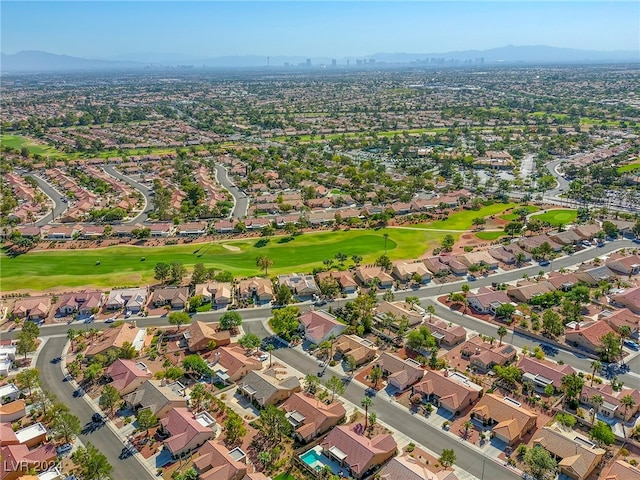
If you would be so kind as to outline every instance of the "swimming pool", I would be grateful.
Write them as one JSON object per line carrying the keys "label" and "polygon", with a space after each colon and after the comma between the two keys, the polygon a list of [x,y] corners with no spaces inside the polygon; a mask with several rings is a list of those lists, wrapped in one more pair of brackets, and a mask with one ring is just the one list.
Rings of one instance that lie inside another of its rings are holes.
{"label": "swimming pool", "polygon": [[318,445],[300,456],[300,459],[313,470],[317,472],[321,470],[326,466],[328,466],[334,474],[338,474],[342,469],[339,463],[329,458],[322,453],[322,447]]}

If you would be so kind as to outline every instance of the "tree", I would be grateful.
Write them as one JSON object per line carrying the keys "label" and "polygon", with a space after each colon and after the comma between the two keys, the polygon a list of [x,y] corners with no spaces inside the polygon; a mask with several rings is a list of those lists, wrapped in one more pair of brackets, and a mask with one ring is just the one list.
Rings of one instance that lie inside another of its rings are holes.
{"label": "tree", "polygon": [[495,365],[494,370],[498,378],[504,383],[507,388],[512,388],[520,381],[522,376],[522,372],[515,365],[503,366],[499,365]]}
{"label": "tree", "polygon": [[336,395],[342,395],[345,390],[344,384],[340,378],[334,375],[329,379],[327,380],[326,385],[327,389],[331,392],[331,402],[333,402]]}
{"label": "tree", "polygon": [[280,285],[277,291],[276,297],[276,301],[278,305],[287,305],[292,302],[293,297],[293,293],[290,287],[286,285]]}
{"label": "tree", "polygon": [[339,252],[335,254],[335,259],[343,266],[348,257],[347,255],[341,252]]}
{"label": "tree", "polygon": [[591,381],[590,385],[593,386],[594,381],[596,372],[600,370],[602,367],[601,361],[595,360],[591,362],[592,374]]}
{"label": "tree", "polygon": [[556,414],[555,418],[558,422],[564,426],[571,428],[575,425],[577,421],[575,417],[572,415],[568,413],[564,413],[560,412],[561,413]]}
{"label": "tree", "polygon": [[232,311],[225,312],[220,318],[219,324],[220,329],[225,330],[236,330],[242,323],[242,318],[238,312]]}
{"label": "tree", "polygon": [[206,393],[205,387],[203,383],[197,382],[191,389],[189,401],[189,405],[192,411],[197,412],[201,410]]}
{"label": "tree", "polygon": [[88,442],[86,447],[80,447],[72,454],[71,458],[79,469],[78,476],[84,480],[101,480],[109,477],[113,469],[109,463],[106,456],[99,451],[94,445]]}
{"label": "tree", "polygon": [[510,321],[515,313],[516,307],[510,303],[501,303],[496,309],[496,317],[505,319],[505,321]]}
{"label": "tree", "polygon": [[347,372],[348,370],[352,376],[357,368],[357,363],[353,355],[347,355],[346,359],[345,360]]}
{"label": "tree", "polygon": [[188,313],[184,312],[173,312],[168,315],[168,322],[169,324],[177,326],[179,332],[182,325],[189,324],[191,320],[191,318]]}
{"label": "tree", "polygon": [[383,372],[380,366],[376,365],[377,366],[374,366],[369,375],[369,379],[373,384],[373,388],[376,389],[378,382],[382,379],[383,375]]}
{"label": "tree", "polygon": [[464,283],[461,287],[461,289],[462,293],[467,294],[468,294],[471,288],[469,284],[468,283]]}
{"label": "tree", "polygon": [[[37,348],[37,343],[35,338],[29,331],[21,330],[17,336],[16,352],[20,355],[24,355],[25,361],[28,353],[34,352]],[[26,323],[32,323],[31,321]]]}
{"label": "tree", "polygon": [[620,340],[618,335],[611,331],[603,335],[600,339],[600,344],[599,353],[602,360],[606,362],[613,362],[621,355],[622,351]]}
{"label": "tree", "polygon": [[99,400],[99,404],[103,410],[109,410],[112,417],[114,413],[114,408],[121,399],[121,397],[117,389],[111,385],[106,385],[103,389],[102,393]]}
{"label": "tree", "polygon": [[182,263],[175,261],[170,264],[170,275],[172,283],[180,283],[186,274],[186,269]]}
{"label": "tree", "polygon": [[445,236],[441,242],[441,247],[443,251],[447,252],[451,251],[455,243],[455,238],[450,234],[445,235]]}
{"label": "tree", "polygon": [[627,325],[623,325],[619,327],[618,332],[620,339],[620,354],[622,357],[622,350],[624,343],[625,339],[631,338],[632,334],[631,327]]}
{"label": "tree", "polygon": [[[361,255],[354,255],[352,256],[351,257],[352,262],[353,261],[356,266],[360,264],[362,262],[363,258]],[[639,223],[640,225],[640,220]]]}
{"label": "tree", "polygon": [[317,375],[311,374],[307,374],[305,377],[304,381],[305,389],[306,392],[315,393],[316,390],[318,385],[320,385],[320,379]]}
{"label": "tree", "polygon": [[208,277],[208,273],[207,269],[203,263],[199,263],[194,265],[194,267],[191,278],[191,284],[194,285],[201,284],[206,282]]}
{"label": "tree", "polygon": [[85,369],[83,379],[86,383],[91,384],[101,377],[103,372],[103,366],[99,363],[92,363]]}
{"label": "tree", "polygon": [[453,449],[443,449],[443,450],[439,459],[440,464],[446,468],[450,467],[455,463],[456,457],[455,453]]}
{"label": "tree", "polygon": [[386,254],[378,257],[375,261],[375,265],[380,267],[384,270],[386,271],[390,271],[391,270],[393,265],[392,264],[391,260]]}
{"label": "tree", "polygon": [[177,380],[182,377],[184,373],[183,369],[177,366],[170,366],[163,374],[164,378],[172,380]]}
{"label": "tree", "polygon": [[[625,420],[627,418],[628,410],[636,405],[636,403],[634,399],[631,395],[627,394],[627,395],[623,396],[620,402],[623,405],[624,409],[624,416]],[[622,422],[623,424],[623,430],[624,428],[624,422]]]}
{"label": "tree", "polygon": [[369,396],[365,396],[361,401],[361,405],[365,410],[365,427],[364,425],[365,430],[367,429],[367,425],[369,413],[369,411],[368,413],[369,407],[373,406],[373,401]]}
{"label": "tree", "polygon": [[508,331],[507,330],[504,326],[500,326],[497,331],[497,336],[498,334],[500,342],[499,346],[502,346],[503,337],[507,335]]}
{"label": "tree", "polygon": [[275,310],[270,321],[271,326],[276,333],[282,336],[287,340],[298,330],[299,326],[298,315],[299,317],[299,310],[294,306],[287,306],[287,307]]}
{"label": "tree", "polygon": [[436,346],[436,341],[432,334],[427,326],[421,326],[417,329],[413,330],[408,334],[407,339],[407,346],[415,351],[425,351],[430,349]]}
{"label": "tree", "polygon": [[557,463],[547,450],[540,446],[536,446],[527,450],[524,460],[528,470],[533,477],[538,480],[544,480],[548,478],[552,478],[555,476],[557,468]]}
{"label": "tree", "polygon": [[602,229],[606,235],[608,237],[613,238],[617,238],[619,233],[619,230],[617,226],[613,223],[606,220],[602,222]]}
{"label": "tree", "polygon": [[583,378],[574,373],[572,373],[563,377],[561,381],[562,389],[565,394],[565,400],[568,402],[575,399],[579,394],[581,392],[584,385],[584,381]]}
{"label": "tree", "polygon": [[233,444],[235,443],[246,434],[247,431],[243,420],[239,415],[232,411],[227,412],[227,418],[225,422],[225,426],[226,438],[228,444]]}
{"label": "tree", "polygon": [[194,373],[201,377],[205,375],[210,373],[210,369],[207,362],[199,355],[195,354],[191,354],[184,358],[182,362],[182,365],[185,370],[190,373]]}
{"label": "tree", "polygon": [[138,411],[136,418],[137,423],[139,431],[145,431],[145,435],[148,437],[149,429],[153,427],[158,423],[158,418],[149,408],[145,408]]}
{"label": "tree", "polygon": [[429,315],[429,319],[431,322],[432,318],[432,317],[436,312],[435,306],[430,304],[431,305],[428,305],[426,310]]}
{"label": "tree", "polygon": [[464,438],[467,438],[469,430],[473,427],[473,423],[469,420],[468,420],[463,423],[463,427],[465,432],[464,434]]}
{"label": "tree", "polygon": [[155,265],[154,270],[154,278],[158,280],[162,283],[170,276],[171,268],[169,264],[162,262],[160,262]]}
{"label": "tree", "polygon": [[122,346],[118,350],[118,358],[128,359],[132,359],[136,357],[137,351],[135,347],[129,342],[125,341]]}
{"label": "tree", "polygon": [[265,255],[258,257],[256,260],[256,265],[260,268],[264,270],[266,277],[268,274],[268,268],[272,266],[273,264],[273,260],[266,256]]}
{"label": "tree", "polygon": [[554,311],[548,308],[543,314],[543,332],[553,337],[556,337],[563,334],[565,329],[562,320],[558,314]]}
{"label": "tree", "polygon": [[25,321],[22,327],[22,332],[26,332],[34,338],[37,338],[40,332],[40,329],[36,322],[30,321]]}
{"label": "tree", "polygon": [[594,408],[593,407],[592,420],[592,424],[594,424],[596,415],[600,408],[603,404],[604,403],[604,399],[602,395],[596,394],[594,395],[593,395],[590,401]]}
{"label": "tree", "polygon": [[250,333],[245,333],[238,341],[239,344],[249,351],[255,349],[259,347],[261,343],[261,339],[257,335]]}
{"label": "tree", "polygon": [[72,328],[70,328],[67,332],[67,338],[71,343],[71,350],[73,351],[75,347],[74,343],[76,338],[82,334],[78,331]]}
{"label": "tree", "polygon": [[16,382],[17,386],[21,389],[25,389],[25,388],[29,390],[29,397],[31,397],[33,388],[38,387],[41,383],[39,371],[37,368],[31,368],[19,372],[16,376]]}
{"label": "tree", "polygon": [[597,421],[590,431],[590,436],[597,441],[602,445],[612,445],[615,441],[615,436],[610,426],[606,423],[602,421]]}
{"label": "tree", "polygon": [[505,233],[511,237],[513,237],[520,234],[524,226],[522,222],[515,221],[507,224],[504,228]]}
{"label": "tree", "polygon": [[277,444],[281,441],[282,437],[289,435],[291,431],[291,424],[287,418],[286,413],[273,405],[268,405],[267,407],[261,410],[258,422],[264,435],[275,444]]}
{"label": "tree", "polygon": [[68,411],[62,411],[55,416],[52,421],[51,428],[54,438],[59,439],[63,439],[65,443],[71,443],[76,436],[80,434],[81,430],[81,423],[77,416]]}

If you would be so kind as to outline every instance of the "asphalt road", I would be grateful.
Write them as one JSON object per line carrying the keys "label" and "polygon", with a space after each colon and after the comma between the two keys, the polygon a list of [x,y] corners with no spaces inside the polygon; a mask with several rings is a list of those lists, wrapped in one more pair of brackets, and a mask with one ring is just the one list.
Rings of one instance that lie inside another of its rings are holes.
{"label": "asphalt road", "polygon": [[137,216],[125,223],[132,224],[144,222],[148,221],[148,213],[154,210],[153,198],[151,195],[151,189],[144,185],[117,171],[114,165],[103,165],[103,170],[110,175],[126,183],[136,189],[144,196],[145,202],[144,208]]}
{"label": "asphalt road", "polygon": [[[67,340],[66,337],[49,338],[39,355],[36,364],[39,370],[43,388],[54,393],[58,399],[68,406],[73,414],[79,417],[82,427],[91,422],[91,417],[94,411],[83,398],[77,398],[73,396],[74,389],[70,383],[62,381],[64,376],[60,363],[52,364],[50,360],[60,355]],[[89,441],[93,444],[106,456],[113,467],[111,477],[115,479],[146,480],[154,477],[132,456],[120,461],[119,456],[124,446],[120,439],[105,424],[96,431],[86,434],[81,434],[79,438],[85,446]]]}
{"label": "asphalt road", "polygon": [[62,201],[61,197],[65,196],[50,184],[42,178],[33,173],[15,170],[19,173],[26,177],[30,176],[35,179],[40,189],[52,200],[54,205],[53,214],[54,221],[52,222],[52,218],[51,213],[49,213],[34,223],[35,225],[41,227],[50,223],[53,223],[67,210],[67,204]]}
{"label": "asphalt road", "polygon": [[249,204],[249,199],[246,194],[239,189],[229,178],[225,167],[219,164],[216,164],[216,177],[218,181],[234,198],[234,208],[229,217],[238,219],[246,217]]}

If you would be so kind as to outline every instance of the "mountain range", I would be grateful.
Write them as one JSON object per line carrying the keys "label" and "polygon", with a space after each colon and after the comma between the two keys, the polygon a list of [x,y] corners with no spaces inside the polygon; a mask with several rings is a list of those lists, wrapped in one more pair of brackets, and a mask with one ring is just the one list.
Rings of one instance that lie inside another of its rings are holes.
{"label": "mountain range", "polygon": [[[32,50],[8,54],[2,53],[0,71],[5,72],[38,72],[143,69],[167,67],[211,67],[218,68],[265,67],[269,65],[273,67],[308,65],[308,60],[312,66],[332,65],[332,58],[292,56],[276,56],[270,57],[254,55],[237,56],[201,57],[178,54],[130,54],[107,58],[97,58],[89,59]],[[336,66],[364,64],[383,64],[388,66],[418,64],[450,65],[471,64],[497,65],[495,64],[595,63],[618,62],[640,63],[640,51],[605,51],[585,50],[544,46],[508,46],[485,50],[471,50],[440,53],[376,53],[369,56],[336,58]]]}

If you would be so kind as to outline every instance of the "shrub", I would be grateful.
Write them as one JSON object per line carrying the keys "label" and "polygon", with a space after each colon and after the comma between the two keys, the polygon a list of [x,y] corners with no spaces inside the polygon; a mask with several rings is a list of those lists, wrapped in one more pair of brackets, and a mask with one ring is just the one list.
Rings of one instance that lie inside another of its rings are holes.
{"label": "shrub", "polygon": [[413,452],[415,448],[415,444],[413,443],[409,443],[406,448],[406,451],[409,452]]}

